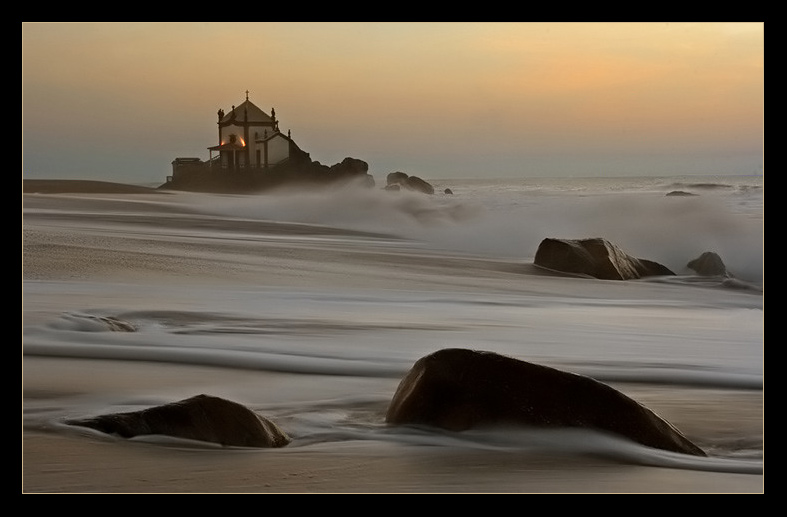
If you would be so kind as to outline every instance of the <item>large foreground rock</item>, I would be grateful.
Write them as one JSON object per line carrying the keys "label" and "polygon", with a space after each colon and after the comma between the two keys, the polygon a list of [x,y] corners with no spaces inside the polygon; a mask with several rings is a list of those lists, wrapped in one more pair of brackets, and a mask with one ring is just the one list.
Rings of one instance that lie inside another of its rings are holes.
{"label": "large foreground rock", "polygon": [[198,395],[181,401],[133,412],[109,414],[86,419],[68,421],[68,424],[91,428],[109,434],[115,434],[125,438],[129,438],[141,435],[163,435],[220,444],[225,446],[256,447],[268,448],[285,446],[292,440],[272,422],[238,403],[207,395]]}
{"label": "large foreground rock", "polygon": [[462,349],[444,349],[419,359],[401,382],[387,410],[386,422],[398,425],[425,425],[453,431],[498,426],[579,427],[614,433],[649,447],[705,457],[704,452],[680,433],[676,428],[639,403],[614,389],[591,378],[519,360],[494,353]]}
{"label": "large foreground rock", "polygon": [[617,280],[628,280],[651,276],[676,275],[672,271],[657,262],[633,257],[624,252],[617,246],[601,238],[579,239],[581,240],[546,238],[541,242],[535,255],[534,264],[555,271],[588,276],[600,279]]}

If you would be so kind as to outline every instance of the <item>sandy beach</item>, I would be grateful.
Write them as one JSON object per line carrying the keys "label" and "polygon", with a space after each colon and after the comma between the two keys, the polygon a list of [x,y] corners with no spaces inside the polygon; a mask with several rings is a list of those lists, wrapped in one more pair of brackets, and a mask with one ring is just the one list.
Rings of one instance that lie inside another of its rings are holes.
{"label": "sandy beach", "polygon": [[[58,425],[48,416],[55,408],[86,407],[84,402],[195,394],[214,388],[229,398],[241,393],[298,394],[304,385],[323,386],[328,391],[380,394],[379,400],[366,407],[371,419],[383,419],[386,392],[393,394],[399,379],[287,373],[191,364],[35,354],[22,356],[23,388],[22,493],[592,493],[764,493],[764,475],[632,464],[602,455],[526,450],[516,452],[407,445],[371,440],[305,444],[290,448],[258,450],[225,449],[122,439]],[[576,284],[550,283],[552,276],[525,264],[458,256],[452,262],[432,255],[370,250],[335,249],[327,244],[304,246],[265,245],[266,253],[244,256],[234,242],[218,243],[210,252],[174,237],[167,243],[139,237],[149,223],[153,229],[159,220],[149,207],[168,195],[146,188],[97,182],[25,181],[23,199],[23,351],[26,326],[45,325],[63,313],[91,308],[92,292],[75,288],[85,283],[123,280],[151,286],[166,281],[174,285],[198,277],[201,285],[243,285],[251,281],[279,288],[330,287],[367,288],[400,292],[460,292],[518,294],[525,274],[529,291],[559,296],[589,294]],[[703,443],[726,443],[738,436],[763,436],[763,391],[695,386],[673,387],[621,382],[615,386],[654,410],[690,436],[702,436]],[[307,235],[311,239],[329,238],[336,229],[247,221],[234,229],[239,235],[272,232]],[[103,212],[118,199],[133,199],[139,193],[146,206],[134,219],[133,233],[124,227],[131,203]],[[184,212],[166,221],[173,236],[205,227]],[[34,289],[25,295],[25,281],[73,284],[74,290],[48,296]],[[609,299],[634,297],[626,285],[611,285]],[[661,297],[670,288],[656,284],[642,287]],[[144,306],[131,289],[122,303]],[[102,209],[101,225],[83,214]],[[63,209],[62,217],[52,217],[44,208]],[[40,210],[25,221],[25,206]],[[221,256],[233,257],[232,267],[225,267]],[[384,273],[396,262],[396,275]],[[292,267],[292,263],[312,265],[306,269]]]}

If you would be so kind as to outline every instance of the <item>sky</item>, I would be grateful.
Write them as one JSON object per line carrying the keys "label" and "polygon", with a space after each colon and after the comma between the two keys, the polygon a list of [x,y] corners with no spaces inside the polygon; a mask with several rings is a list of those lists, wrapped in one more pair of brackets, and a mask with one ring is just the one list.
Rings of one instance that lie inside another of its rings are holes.
{"label": "sky", "polygon": [[281,126],[316,161],[330,166],[349,156],[367,161],[370,173],[380,180],[393,170],[428,178],[517,178],[563,176],[642,176],[762,174],[764,147],[764,23],[441,22],[345,23],[130,22],[22,23],[23,178],[92,179],[138,184],[164,183],[175,157],[209,158],[208,147],[218,144],[217,111],[242,103],[246,97],[268,114],[273,107]]}

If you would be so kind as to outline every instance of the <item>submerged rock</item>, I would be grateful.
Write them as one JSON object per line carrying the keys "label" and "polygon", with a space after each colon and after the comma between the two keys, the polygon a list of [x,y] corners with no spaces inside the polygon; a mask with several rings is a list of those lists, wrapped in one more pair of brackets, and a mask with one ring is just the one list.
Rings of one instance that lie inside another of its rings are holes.
{"label": "submerged rock", "polygon": [[692,193],[684,191],[676,190],[677,191],[672,191],[667,193],[666,196],[697,196],[697,194]]}
{"label": "submerged rock", "polygon": [[68,424],[91,428],[107,434],[114,434],[127,438],[143,435],[163,435],[220,444],[226,446],[273,448],[285,446],[292,440],[272,422],[242,405],[228,400],[203,394],[180,401],[133,412],[108,414],[86,419],[69,420]]}
{"label": "submerged rock", "polygon": [[562,272],[587,276],[600,279],[617,280],[628,280],[651,276],[676,275],[665,266],[653,261],[633,257],[624,252],[617,246],[601,238],[579,239],[581,240],[547,238],[541,242],[535,255],[534,264],[547,269]]}
{"label": "submerged rock", "polygon": [[386,422],[393,425],[425,425],[453,431],[500,426],[578,427],[613,433],[649,447],[704,457],[704,451],[694,444],[669,423],[644,406],[616,390],[591,378],[488,352],[463,349],[444,349],[419,359],[402,380],[387,410]]}

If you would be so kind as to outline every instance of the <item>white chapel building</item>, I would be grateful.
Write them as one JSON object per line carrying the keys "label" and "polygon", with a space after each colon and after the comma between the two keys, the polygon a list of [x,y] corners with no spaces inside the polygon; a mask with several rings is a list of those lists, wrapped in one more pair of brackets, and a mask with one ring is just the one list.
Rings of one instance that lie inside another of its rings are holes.
{"label": "white chapel building", "polygon": [[181,181],[200,176],[209,175],[215,177],[259,176],[276,167],[309,159],[308,154],[301,150],[291,137],[289,131],[286,135],[280,131],[274,108],[269,115],[249,100],[247,90],[245,101],[226,112],[222,109],[218,109],[218,144],[208,148],[209,158],[206,162],[198,158],[177,158],[172,162],[173,174],[167,178],[168,183]]}
{"label": "white chapel building", "polygon": [[[280,164],[290,159],[293,153],[300,151],[290,137],[280,132],[279,123],[276,118],[275,109],[271,109],[270,115],[263,111],[249,100],[247,90],[246,100],[226,113],[221,108],[218,112],[218,145],[209,147],[211,165],[229,169],[241,169],[245,168],[264,169]],[[219,162],[214,164],[214,158]]]}

